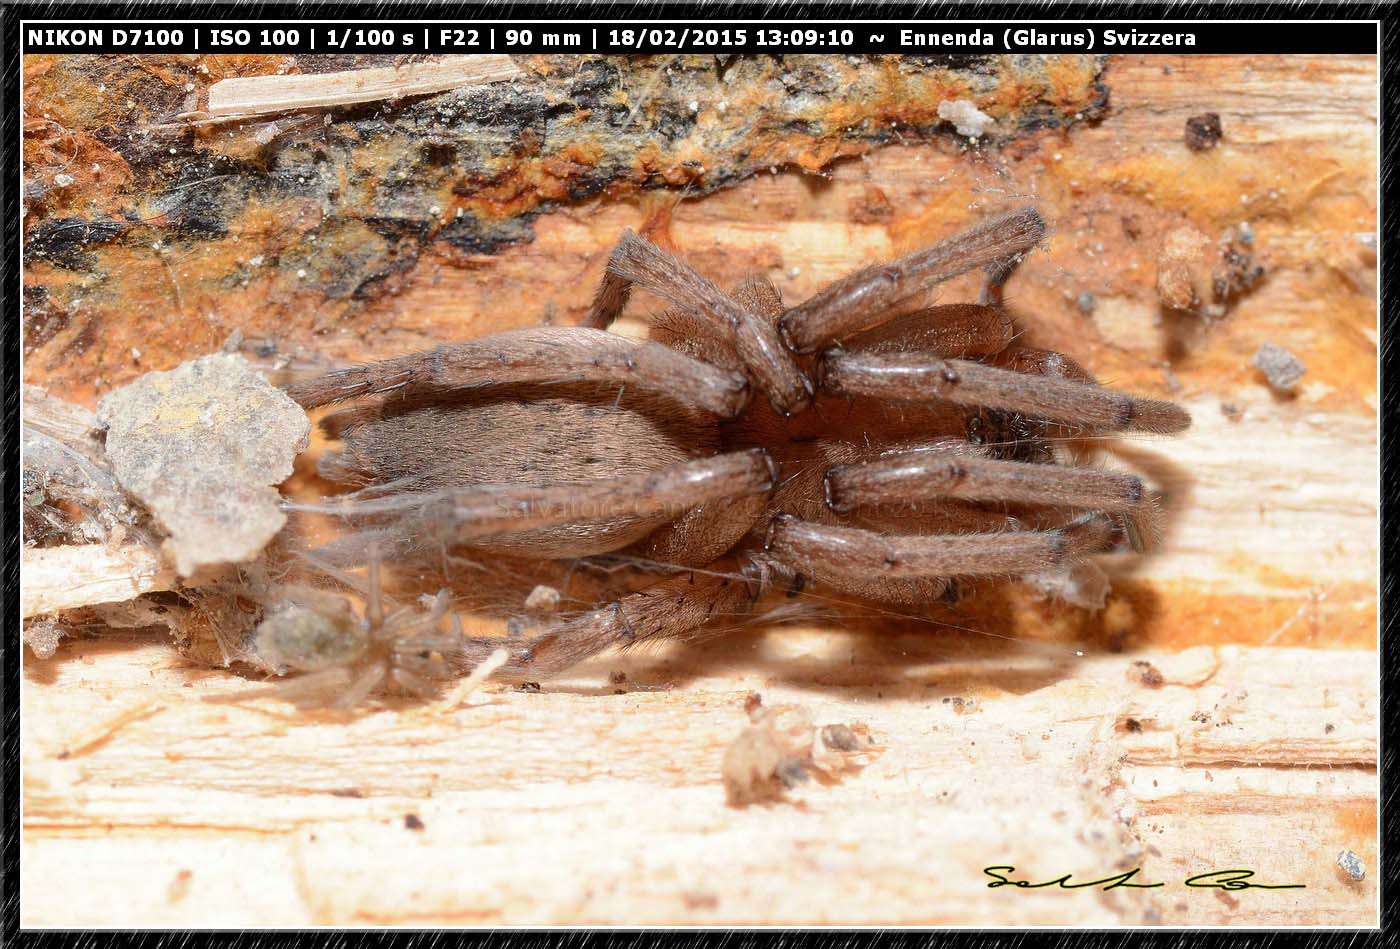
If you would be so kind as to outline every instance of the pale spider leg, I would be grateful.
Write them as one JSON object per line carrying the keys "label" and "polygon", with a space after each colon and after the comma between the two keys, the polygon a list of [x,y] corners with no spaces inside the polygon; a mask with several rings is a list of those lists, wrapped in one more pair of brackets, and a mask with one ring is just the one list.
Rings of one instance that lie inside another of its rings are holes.
{"label": "pale spider leg", "polygon": [[811,403],[812,385],[794,362],[775,325],[769,320],[740,306],[704,276],[644,238],[629,231],[624,233],[610,259],[609,273],[633,282],[679,307],[703,316],[732,337],[737,354],[751,373],[756,384],[767,395],[775,410],[784,415],[794,415]]}
{"label": "pale spider leg", "polygon": [[[301,555],[309,559],[313,558],[318,567],[328,572],[337,567],[353,568],[364,564],[367,558],[366,543],[370,540],[377,544],[381,554],[385,559],[394,560],[410,555],[414,549],[413,539],[402,532],[391,528],[359,529],[349,536],[339,537],[318,546]],[[349,584],[352,589],[361,590],[360,584]],[[322,513],[336,513],[317,507]]]}
{"label": "pale spider leg", "polygon": [[1086,383],[1052,377],[1031,375],[965,360],[941,359],[918,353],[861,354],[832,350],[823,354],[818,377],[822,389],[839,394],[871,396],[898,401],[943,400],[963,405],[1009,411],[1083,427],[1090,430],[1137,431],[1164,434],[1181,432],[1190,426],[1190,415],[1171,402],[1139,398]]}
{"label": "pale spider leg", "polygon": [[662,393],[725,418],[737,416],[748,400],[748,383],[742,374],[713,367],[653,341],[638,342],[595,329],[580,327],[553,327],[507,331],[418,353],[338,370],[285,388],[290,397],[308,409],[363,395],[416,387],[470,388],[490,385],[592,381],[630,385]]}
{"label": "pale spider leg", "polygon": [[[510,660],[496,677],[517,680],[532,676],[548,677],[612,646],[625,646],[646,640],[687,635],[715,618],[748,616],[768,585],[759,570],[746,570],[744,576],[689,572],[664,580],[610,604],[558,624],[510,650]],[[482,659],[501,644],[499,640],[485,638],[463,653],[463,660]]]}
{"label": "pale spider leg", "polygon": [[675,566],[699,567],[713,561],[732,549],[765,513],[770,502],[768,497],[756,494],[742,497],[732,497],[694,507],[672,522],[655,529],[636,549],[637,554],[646,559]]}
{"label": "pale spider leg", "polygon": [[384,680],[389,671],[389,665],[386,659],[378,659],[369,664],[353,678],[343,692],[331,703],[332,707],[339,709],[351,709],[360,705]]}
{"label": "pale spider leg", "polygon": [[391,677],[397,685],[407,692],[419,698],[430,698],[436,695],[439,690],[438,686],[430,680],[401,667],[395,667],[391,673]]}
{"label": "pale spider leg", "polygon": [[1103,516],[1089,515],[1057,530],[972,534],[920,535],[891,535],[855,528],[831,526],[804,521],[790,515],[778,515],[771,524],[765,546],[768,554],[798,571],[819,580],[828,577],[939,577],[1018,574],[1048,568],[1107,547],[1114,533],[1113,525]]}
{"label": "pale spider leg", "polygon": [[1004,354],[995,360],[998,367],[1028,374],[1047,376],[1081,382],[1096,386],[1101,383],[1085,368],[1067,355],[1054,351],[1021,346],[1015,350]]}
{"label": "pale spider leg", "polygon": [[412,493],[358,503],[329,503],[323,509],[328,513],[352,517],[411,510],[405,521],[420,536],[447,536],[457,544],[526,530],[628,516],[679,515],[699,504],[770,492],[777,480],[776,468],[765,449],[749,449],[672,465],[648,473],[590,482],[537,485],[481,485],[443,491]]}
{"label": "pale spider leg", "polygon": [[383,628],[385,613],[382,586],[380,550],[376,541],[370,541],[366,548],[367,564],[367,590],[365,594],[365,624],[371,635],[376,634]]}
{"label": "pale spider leg", "polygon": [[1118,512],[1134,510],[1144,501],[1143,481],[1132,475],[1091,468],[1008,461],[935,450],[901,452],[863,463],[834,466],[825,473],[824,482],[827,504],[835,511],[842,513],[873,504],[896,503],[943,497],[990,501],[1004,501]]}
{"label": "pale spider leg", "polygon": [[813,352],[841,338],[869,328],[900,312],[900,303],[958,275],[1021,254],[1033,248],[1046,235],[1046,225],[1036,208],[1026,208],[986,221],[952,238],[882,265],[867,267],[831,284],[802,303],[789,309],[780,322],[782,334],[792,350],[801,353]]}
{"label": "pale spider leg", "polygon": [[203,700],[212,703],[223,703],[266,698],[277,698],[296,704],[324,695],[327,691],[342,688],[351,681],[349,673],[345,668],[338,667],[301,674],[271,684],[230,692],[203,696]]}
{"label": "pale spider leg", "polygon": [[[427,613],[400,625],[392,621],[392,617],[384,623],[386,638],[397,640],[408,639],[426,631],[437,629],[450,610],[452,599],[450,591],[443,589],[436,594]],[[410,614],[416,611],[406,610]]]}

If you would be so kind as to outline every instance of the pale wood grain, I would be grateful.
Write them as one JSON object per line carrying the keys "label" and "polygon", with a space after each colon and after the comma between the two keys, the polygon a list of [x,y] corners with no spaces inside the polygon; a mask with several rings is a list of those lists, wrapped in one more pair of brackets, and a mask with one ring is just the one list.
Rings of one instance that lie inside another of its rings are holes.
{"label": "pale wood grain", "polygon": [[21,549],[21,617],[26,618],[94,604],[128,601],[146,593],[172,589],[177,581],[173,565],[164,561],[160,554],[140,545],[117,546],[95,545]]}
{"label": "pale wood grain", "polygon": [[[1336,851],[1348,847],[1375,868],[1376,655],[1364,652],[1226,648],[1087,659],[903,637],[864,646],[870,664],[852,672],[841,637],[792,631],[692,653],[680,660],[693,676],[680,688],[598,695],[607,670],[623,668],[637,685],[656,687],[677,671],[663,656],[609,660],[542,694],[490,690],[455,716],[392,708],[337,721],[306,719],[273,702],[217,707],[197,700],[235,685],[227,675],[191,676],[158,644],[84,642],[62,660],[32,666],[23,688],[26,871],[22,904],[28,921],[80,925],[212,925],[598,923],[941,923],[1112,924],[1149,922],[1374,923],[1375,884],[1344,884],[1334,875]],[[727,807],[718,762],[745,722],[741,703],[748,690],[808,707],[818,722],[864,720],[886,749],[869,767],[836,786],[803,788],[799,804]],[[1099,893],[987,889],[983,866],[1009,863],[1036,877],[1110,875],[1141,865],[1143,880],[1168,882],[1164,889]],[[1186,875],[1239,865],[1257,870],[1261,882],[1305,883],[1307,890],[1244,892],[1233,914],[1211,892],[1180,887]],[[163,704],[83,755],[57,756],[142,700]],[[1167,683],[1150,689],[1134,679],[1131,663],[1152,661]],[[192,872],[188,897],[171,901],[166,888],[184,869]],[[910,651],[940,671],[899,671]],[[81,902],[50,881],[85,880]],[[404,827],[411,812],[426,826],[420,832]]]}
{"label": "pale wood grain", "polygon": [[210,86],[206,116],[222,119],[243,118],[302,109],[312,109],[421,95],[475,85],[520,78],[525,73],[505,54],[449,55],[435,61],[407,62],[399,66],[305,75],[234,77],[221,80]]}
{"label": "pale wood grain", "polygon": [[[981,636],[946,631],[812,629],[738,635],[659,653],[602,658],[541,695],[491,691],[451,717],[393,708],[339,722],[305,718],[277,705],[213,706],[197,700],[241,681],[182,667],[164,643],[106,640],[67,642],[52,661],[25,659],[22,907],[28,925],[753,923],[1372,925],[1377,924],[1377,430],[1375,255],[1358,236],[1376,232],[1375,57],[1142,57],[1111,61],[1112,111],[1097,127],[1047,133],[1004,153],[896,145],[830,168],[827,179],[775,173],[670,209],[662,232],[693,264],[725,286],[757,269],[794,301],[852,268],[936,239],[1009,202],[1036,202],[1057,230],[1011,282],[1008,300],[1037,342],[1065,350],[1112,384],[1184,401],[1197,423],[1182,439],[1135,440],[1118,453],[1171,495],[1166,549],[1147,563],[1111,565],[1116,587],[1100,625],[1133,631],[1140,653],[1078,657],[1075,644],[1014,645],[997,636],[1069,639],[1058,618],[1035,610]],[[582,314],[616,235],[675,200],[589,203],[538,218],[534,239],[491,258],[425,257],[398,294],[337,314],[337,331],[314,341],[319,355],[349,361]],[[818,722],[865,720],[887,748],[867,769],[832,788],[805,788],[798,804],[736,810],[725,806],[718,761],[745,721],[740,705],[749,690],[809,707]],[[1269,278],[1175,354],[1153,291],[1159,237],[1185,220],[1212,236],[1247,219]],[[1103,875],[1136,867],[1167,888],[1104,893],[988,890],[982,867],[1010,863],[1037,877]],[[1265,340],[1288,346],[1310,365],[1296,399],[1274,396],[1247,363]],[[1188,874],[1233,865],[1308,889],[1225,893],[1179,887]],[[1180,142],[1185,118],[1206,110],[1221,113],[1226,139],[1214,152],[1193,154]],[[81,754],[56,757],[149,701],[161,704]],[[1340,849],[1356,851],[1370,871],[1360,884],[1343,880],[1334,864]],[[1132,674],[1134,661],[1151,661],[1166,682],[1147,688]],[[633,691],[613,696],[608,671],[626,671]],[[1091,315],[1074,302],[1085,291],[1097,298]],[[1135,219],[1142,237],[1125,238],[1124,217]],[[977,701],[960,716],[950,698]]]}

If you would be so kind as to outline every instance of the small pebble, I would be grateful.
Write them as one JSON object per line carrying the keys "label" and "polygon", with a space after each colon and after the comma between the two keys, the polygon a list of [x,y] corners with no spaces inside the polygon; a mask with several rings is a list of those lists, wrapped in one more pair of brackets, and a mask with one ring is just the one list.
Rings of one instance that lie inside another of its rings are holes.
{"label": "small pebble", "polygon": [[1306,372],[1306,366],[1289,351],[1272,343],[1265,343],[1258,349],[1250,364],[1262,372],[1271,387],[1282,392],[1292,392]]}
{"label": "small pebble", "polygon": [[1353,851],[1344,850],[1339,853],[1337,864],[1350,879],[1357,882],[1364,880],[1366,871],[1365,865]]}
{"label": "small pebble", "polygon": [[61,173],[54,176],[54,184],[59,187],[66,187],[72,185],[75,180],[73,176]]}

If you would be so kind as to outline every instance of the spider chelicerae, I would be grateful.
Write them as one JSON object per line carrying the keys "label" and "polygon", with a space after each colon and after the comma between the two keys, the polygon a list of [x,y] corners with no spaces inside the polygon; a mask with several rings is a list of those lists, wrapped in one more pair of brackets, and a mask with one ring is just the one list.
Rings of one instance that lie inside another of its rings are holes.
{"label": "spider chelicerae", "polygon": [[[562,560],[621,552],[680,568],[643,589],[511,640],[504,675],[518,679],[546,678],[605,648],[689,633],[718,616],[745,615],[770,588],[811,585],[878,604],[917,604],[948,598],[958,577],[1019,576],[1069,565],[1101,552],[1148,548],[1157,530],[1155,501],[1138,477],[1097,466],[1081,447],[1124,432],[1177,433],[1191,424],[1180,406],[1105,389],[1067,356],[1022,345],[1001,303],[1001,288],[1021,258],[1044,238],[1047,225],[1033,207],[994,217],[942,243],[849,275],[789,308],[769,281],[753,278],[727,292],[645,238],[627,232],[616,246],[584,326],[521,329],[335,371],[287,389],[307,409],[358,398],[321,422],[344,446],[321,460],[322,475],[358,488],[329,506],[357,528],[352,540],[396,559],[439,548],[469,548],[474,554]],[[637,285],[672,305],[649,320],[649,339],[639,342],[608,332]],[[987,273],[980,303],[934,305],[930,293],[938,283],[978,269]],[[502,644],[498,639],[466,637],[456,659],[474,663]]]}

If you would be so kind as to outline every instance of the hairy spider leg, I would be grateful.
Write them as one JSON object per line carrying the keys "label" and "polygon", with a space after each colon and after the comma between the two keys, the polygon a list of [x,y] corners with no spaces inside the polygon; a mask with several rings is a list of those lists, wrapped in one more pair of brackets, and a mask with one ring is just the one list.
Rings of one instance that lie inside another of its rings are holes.
{"label": "hairy spider leg", "polygon": [[601,286],[590,319],[593,325],[611,320],[615,314],[610,308],[626,300],[627,293],[618,289],[623,281],[640,286],[680,308],[701,316],[732,339],[734,347],[756,386],[767,395],[775,410],[788,417],[806,408],[812,400],[812,385],[794,361],[772,321],[739,305],[703,275],[647,240],[627,230],[609,257],[608,275]]}
{"label": "hairy spider leg", "polygon": [[789,347],[797,353],[811,353],[910,310],[909,299],[926,294],[933,286],[964,273],[1018,257],[1035,246],[1046,235],[1046,223],[1035,208],[1026,208],[989,220],[944,241],[885,264],[865,268],[825,287],[807,300],[789,309],[780,320],[781,332]]}
{"label": "hairy spider leg", "polygon": [[[517,681],[530,676],[547,677],[569,668],[584,659],[613,646],[629,646],[643,641],[687,635],[720,617],[747,617],[769,586],[766,573],[753,567],[737,574],[688,572],[670,577],[612,603],[557,624],[539,634],[509,646],[510,659],[496,677]],[[470,664],[479,661],[500,645],[500,640],[484,639],[472,641],[460,658]]]}
{"label": "hairy spider leg", "polygon": [[823,390],[840,394],[870,396],[899,401],[943,400],[962,405],[1003,410],[1100,431],[1134,431],[1167,434],[1181,432],[1190,426],[1189,414],[1173,403],[1136,397],[1083,382],[1049,376],[1036,376],[965,360],[937,358],[923,353],[852,353],[830,349],[821,356],[817,381]]}
{"label": "hairy spider leg", "polygon": [[771,522],[765,545],[768,555],[804,575],[827,582],[875,577],[898,578],[1015,575],[1048,568],[1103,550],[1114,534],[1114,525],[1104,516],[1095,514],[1083,516],[1065,527],[1047,531],[1012,531],[992,533],[925,535],[890,535],[858,528],[820,524],[781,514]]}
{"label": "hairy spider leg", "polygon": [[748,380],[741,374],[714,367],[651,341],[638,342],[595,329],[580,327],[548,327],[507,331],[414,354],[341,369],[287,387],[288,396],[309,409],[368,394],[427,388],[471,388],[507,384],[594,381],[636,386],[661,393],[726,419],[736,416],[748,401]]}
{"label": "hairy spider leg", "polygon": [[834,511],[844,514],[863,506],[943,497],[985,501],[1003,501],[1119,512],[1135,509],[1145,498],[1142,480],[1132,475],[1092,468],[1009,461],[938,450],[915,450],[888,455],[868,462],[834,466],[825,473],[826,502]]}
{"label": "hairy spider leg", "polygon": [[893,316],[889,319],[844,341],[841,348],[861,352],[900,352],[913,350],[943,357],[988,357],[1002,353],[1013,341],[1017,333],[1014,321],[998,306],[960,303],[917,307]]}

